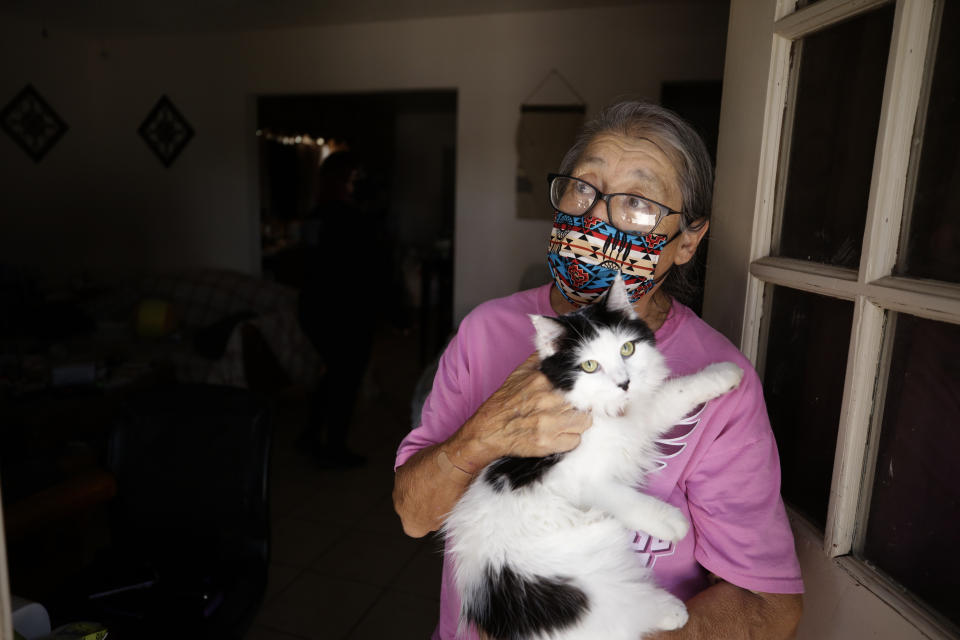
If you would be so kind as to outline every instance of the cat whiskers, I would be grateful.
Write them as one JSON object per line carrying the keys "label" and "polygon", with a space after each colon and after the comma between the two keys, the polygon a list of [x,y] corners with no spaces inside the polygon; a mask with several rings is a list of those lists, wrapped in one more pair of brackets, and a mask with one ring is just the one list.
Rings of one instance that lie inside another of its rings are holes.
{"label": "cat whiskers", "polygon": [[570,330],[579,338],[584,341],[588,340],[586,337],[575,325],[568,325],[569,330]]}

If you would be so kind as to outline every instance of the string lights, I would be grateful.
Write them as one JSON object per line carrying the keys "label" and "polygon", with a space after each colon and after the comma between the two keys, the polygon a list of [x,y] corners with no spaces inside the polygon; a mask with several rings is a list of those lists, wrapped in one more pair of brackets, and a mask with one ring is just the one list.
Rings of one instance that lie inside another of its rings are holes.
{"label": "string lights", "polygon": [[325,139],[319,136],[315,138],[307,134],[301,134],[293,136],[275,134],[268,130],[256,129],[256,136],[288,146],[299,145],[304,145],[314,147],[323,147],[326,143]]}

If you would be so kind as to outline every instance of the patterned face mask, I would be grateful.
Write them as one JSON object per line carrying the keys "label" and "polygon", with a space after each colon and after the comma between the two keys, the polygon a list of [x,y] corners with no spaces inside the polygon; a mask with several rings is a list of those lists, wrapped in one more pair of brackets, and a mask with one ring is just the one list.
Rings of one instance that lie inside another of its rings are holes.
{"label": "patterned face mask", "polygon": [[616,277],[622,276],[630,302],[634,303],[661,281],[666,274],[654,279],[654,271],[663,248],[678,236],[679,232],[670,237],[656,233],[631,234],[616,229],[612,224],[591,216],[571,216],[556,211],[553,225],[547,259],[555,284],[566,299],[577,306],[592,304],[610,287]]}

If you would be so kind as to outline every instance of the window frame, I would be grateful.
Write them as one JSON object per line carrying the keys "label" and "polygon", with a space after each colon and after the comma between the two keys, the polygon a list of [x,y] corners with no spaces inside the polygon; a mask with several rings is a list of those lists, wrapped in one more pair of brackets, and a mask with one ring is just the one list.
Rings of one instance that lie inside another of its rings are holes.
{"label": "window frame", "polygon": [[[862,551],[872,491],[896,313],[905,313],[942,322],[960,324],[960,284],[893,275],[905,216],[909,217],[916,172],[910,153],[918,155],[922,132],[942,12],[942,0],[824,0],[798,9],[796,0],[776,1],[750,244],[747,284],[740,332],[742,352],[763,372],[771,296],[765,295],[772,284],[854,302],[854,316],[848,353],[827,521],[824,534],[793,511],[790,518],[814,538],[823,537],[823,553],[852,577],[912,622],[924,634],[934,638],[955,638],[953,625],[908,594],[899,585],[854,555]],[[799,65],[794,63],[806,36],[889,3],[895,3],[895,14],[887,65],[860,264],[857,270],[774,256],[786,175]]]}

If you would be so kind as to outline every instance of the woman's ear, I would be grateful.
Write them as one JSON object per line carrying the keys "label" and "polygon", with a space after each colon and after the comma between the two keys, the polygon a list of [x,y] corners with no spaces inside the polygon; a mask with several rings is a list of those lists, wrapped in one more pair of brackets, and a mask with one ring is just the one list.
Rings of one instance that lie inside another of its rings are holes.
{"label": "woman's ear", "polygon": [[[695,222],[686,230],[680,233],[678,239],[678,245],[673,260],[674,264],[684,264],[691,260],[695,254],[698,246],[705,235],[709,227],[709,220],[702,219]],[[700,226],[696,227],[699,222]]]}

